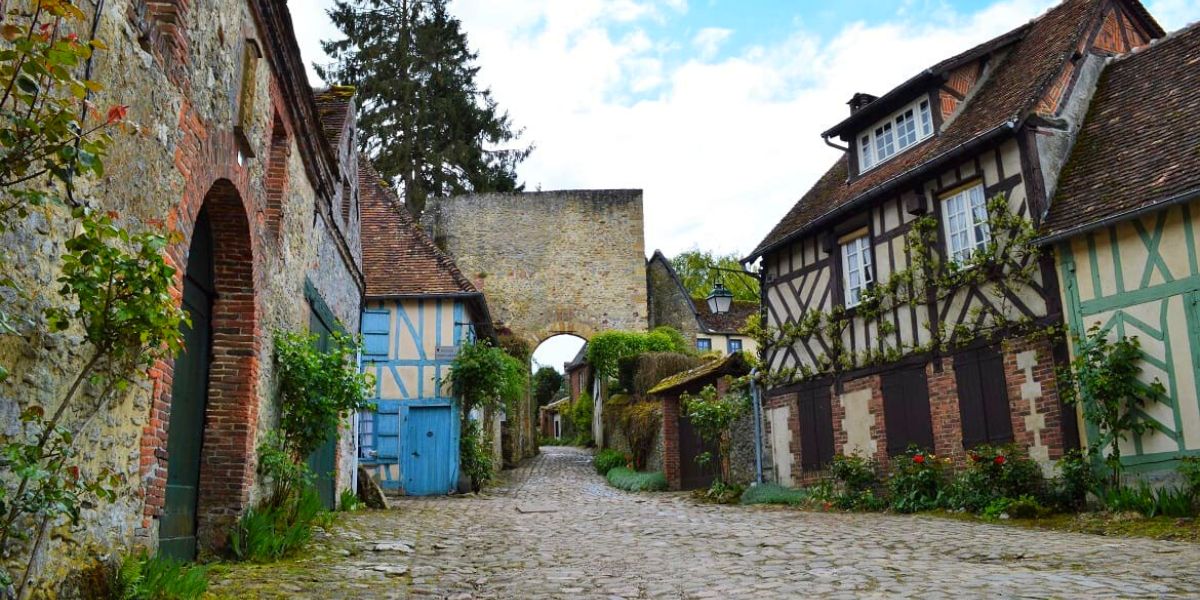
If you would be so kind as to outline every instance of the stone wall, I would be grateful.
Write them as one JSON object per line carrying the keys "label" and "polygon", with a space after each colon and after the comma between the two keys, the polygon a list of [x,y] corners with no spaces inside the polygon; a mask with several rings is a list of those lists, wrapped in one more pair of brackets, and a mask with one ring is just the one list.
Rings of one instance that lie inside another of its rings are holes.
{"label": "stone wall", "polygon": [[669,326],[680,331],[686,338],[690,347],[695,347],[697,336],[700,332],[699,323],[693,310],[691,300],[672,275],[666,258],[657,253],[647,264],[648,304],[650,327]]}
{"label": "stone wall", "polygon": [[[141,0],[119,0],[106,3],[97,34],[110,48],[96,54],[93,77],[106,87],[93,98],[96,106],[128,105],[130,128],[117,133],[102,180],[82,181],[76,194],[97,208],[118,213],[121,223],[135,230],[159,222],[183,236],[167,253],[170,262],[183,272],[196,215],[205,206],[213,219],[218,296],[214,309],[213,355],[200,488],[200,535],[210,548],[224,542],[227,524],[259,497],[254,448],[277,418],[271,336],[278,329],[306,330],[309,321],[304,286],[308,279],[346,329],[357,332],[362,276],[353,241],[334,225],[330,194],[335,188],[336,157],[323,138],[290,26],[276,2],[220,0],[193,7],[173,1],[178,26],[164,27]],[[134,543],[156,546],[166,478],[173,360],[162,361],[106,410],[95,411],[84,402],[67,423],[82,427],[77,445],[88,449],[83,467],[90,474],[107,467],[123,477],[115,502],[85,508],[79,527],[58,527],[40,560],[39,586],[52,588],[67,580],[83,563]],[[20,268],[14,275],[31,294],[27,300],[6,297],[6,310],[34,318],[34,326],[0,342],[0,361],[14,374],[0,389],[0,414],[10,416],[31,403],[53,408],[88,353],[76,331],[48,336],[38,324],[42,310],[60,301],[54,292],[62,241],[74,231],[64,214],[34,213],[2,243]],[[252,82],[254,92],[243,140],[235,131],[244,48],[252,42],[262,54]],[[343,440],[342,463],[347,463],[349,439]],[[340,487],[348,487],[349,473],[341,473]],[[17,433],[9,424],[3,434]]]}

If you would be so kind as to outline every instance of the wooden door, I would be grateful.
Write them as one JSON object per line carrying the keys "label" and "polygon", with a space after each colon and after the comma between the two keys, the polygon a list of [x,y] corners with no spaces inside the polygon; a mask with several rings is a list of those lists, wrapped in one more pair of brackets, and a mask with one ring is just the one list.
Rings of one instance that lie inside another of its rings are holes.
{"label": "wooden door", "polygon": [[184,341],[183,348],[174,365],[171,407],[168,428],[168,461],[165,503],[159,529],[159,550],[162,554],[181,560],[193,560],[196,554],[196,519],[200,466],[211,354],[211,321],[213,292],[212,239],[206,213],[202,211],[197,221],[189,253],[188,266],[184,280],[182,304],[191,321],[191,326],[181,325]]}
{"label": "wooden door", "polygon": [[410,406],[407,411],[404,434],[401,439],[401,467],[404,483],[404,490],[407,495],[436,495],[449,493],[457,483],[453,479],[455,475],[458,453],[458,442],[452,438],[453,411],[451,406]]}
{"label": "wooden door", "polygon": [[[308,457],[307,463],[314,476],[314,484],[321,500],[326,509],[336,509],[336,465],[338,432],[335,428],[327,434],[326,441]],[[317,336],[316,345],[318,351],[325,352],[329,351],[331,344],[332,327],[323,321],[315,310],[310,310],[310,321],[309,328],[311,333]]]}
{"label": "wooden door", "polygon": [[[678,420],[679,452],[681,483],[681,489],[687,490],[694,489],[702,489],[710,487],[720,472],[720,459],[718,449],[715,444],[706,443],[691,424],[689,419],[681,413]],[[709,452],[712,459],[702,466],[696,459],[705,452]]]}
{"label": "wooden door", "polygon": [[954,356],[954,364],[962,427],[964,448],[970,448],[980,444],[1005,444],[1014,440],[1008,396],[1001,355],[995,348],[987,347],[981,349],[962,352]]}
{"label": "wooden door", "polygon": [[928,385],[924,365],[884,373],[881,378],[888,454],[894,456],[905,452],[911,445],[926,450],[933,450],[934,443]]}
{"label": "wooden door", "polygon": [[800,440],[801,444],[801,467],[805,470],[819,470],[831,463],[834,453],[831,396],[830,388],[828,382],[820,382],[803,387],[798,392],[797,407],[801,430]]}

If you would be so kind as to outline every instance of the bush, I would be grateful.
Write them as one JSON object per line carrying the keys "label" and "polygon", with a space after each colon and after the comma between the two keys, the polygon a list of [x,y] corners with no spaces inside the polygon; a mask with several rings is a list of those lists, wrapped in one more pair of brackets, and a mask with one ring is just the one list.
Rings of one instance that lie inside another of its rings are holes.
{"label": "bush", "polygon": [[463,474],[470,478],[473,491],[478,492],[486,482],[492,478],[494,472],[493,455],[493,449],[482,429],[480,422],[476,420],[467,418],[464,423],[460,441],[460,467]]}
{"label": "bush", "polygon": [[759,504],[770,504],[795,506],[805,504],[809,499],[809,491],[802,489],[790,488],[775,484],[761,484],[746,488],[741,497],[741,503],[746,505]]}
{"label": "bush", "polygon": [[593,462],[598,474],[605,476],[613,469],[620,467],[626,467],[629,461],[625,454],[619,451],[612,449],[606,449],[599,452],[595,457]]}
{"label": "bush", "polygon": [[1046,488],[1040,466],[1011,445],[1000,448],[983,445],[968,452],[967,468],[951,484],[944,495],[944,507],[952,509],[980,513],[1001,498],[1010,500],[1026,497],[1036,498],[1045,497]]}
{"label": "bush", "polygon": [[690,350],[679,333],[665,327],[661,327],[650,332],[608,331],[597,334],[589,341],[587,348],[587,361],[595,368],[598,375],[605,378],[618,377],[618,364],[621,359],[649,352],[672,352],[685,353]]}
{"label": "bush", "polygon": [[704,500],[720,504],[737,504],[745,490],[744,486],[734,483],[726,483],[715,479],[708,489],[704,490],[697,490],[697,496]]}
{"label": "bush", "polygon": [[875,464],[873,460],[857,456],[836,455],[833,459],[830,469],[830,476],[841,486],[843,491],[854,493],[872,490],[878,484],[875,468]]}
{"label": "bush", "polygon": [[1143,481],[1134,486],[1109,486],[1100,490],[1098,494],[1102,505],[1109,512],[1137,512],[1146,517],[1154,517],[1161,516],[1179,518],[1194,517],[1196,513],[1194,504],[1195,498],[1189,489],[1174,487],[1164,487],[1156,489]]}
{"label": "bush", "polygon": [[1185,484],[1193,496],[1200,499],[1200,457],[1185,457],[1180,462],[1177,469]]}
{"label": "bush", "polygon": [[274,561],[292,555],[311,539],[313,526],[320,518],[323,508],[318,494],[314,488],[308,487],[281,506],[261,505],[251,509],[240,518],[230,534],[229,548],[234,560],[262,563]]}
{"label": "bush", "polygon": [[365,504],[358,497],[354,490],[348,488],[343,490],[340,495],[338,503],[338,510],[344,512],[354,512],[362,508]]}
{"label": "bush", "polygon": [[635,492],[646,491],[664,491],[669,488],[664,474],[660,472],[640,473],[626,467],[618,467],[608,471],[607,478],[610,485],[619,489]]}
{"label": "bush", "polygon": [[625,357],[618,361],[618,380],[622,389],[639,397],[645,397],[650,389],[666,378],[702,365],[701,359],[683,353],[673,352],[647,352],[641,354]]}
{"label": "bush", "polygon": [[1076,512],[1086,507],[1087,494],[1096,490],[1100,480],[1097,475],[1095,467],[1087,455],[1078,450],[1072,450],[1059,460],[1057,466],[1059,473],[1051,483],[1047,498],[1055,509],[1065,512]]}
{"label": "bush", "polygon": [[113,586],[111,597],[117,600],[190,600],[200,598],[207,592],[207,567],[187,565],[180,561],[164,556],[151,556],[144,551],[126,556],[121,559]]}
{"label": "bush", "polygon": [[907,452],[894,458],[893,463],[894,471],[888,485],[891,499],[891,508],[897,512],[908,513],[934,509],[940,505],[945,479],[943,470],[945,462],[934,455],[915,448],[910,448]]}
{"label": "bush", "polygon": [[589,393],[584,392],[567,408],[565,416],[569,418],[577,436],[574,445],[581,446],[591,446],[593,442],[591,434],[594,405],[592,397]]}

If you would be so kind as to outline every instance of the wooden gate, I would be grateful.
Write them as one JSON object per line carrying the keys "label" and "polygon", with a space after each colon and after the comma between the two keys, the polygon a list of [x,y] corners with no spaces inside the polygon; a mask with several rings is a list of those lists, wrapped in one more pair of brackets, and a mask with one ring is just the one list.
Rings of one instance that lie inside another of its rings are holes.
{"label": "wooden gate", "polygon": [[412,406],[407,409],[405,432],[401,439],[401,471],[403,475],[405,493],[409,495],[436,495],[449,493],[456,485],[453,456],[458,450],[452,437],[453,411],[450,405],[436,406]]}
{"label": "wooden gate", "polygon": [[[711,486],[719,473],[720,458],[716,445],[706,443],[692,426],[689,419],[681,414],[678,420],[679,453],[681,480],[681,489],[685,490],[706,488]],[[709,452],[712,458],[707,464],[702,465],[697,462],[697,458],[704,452]]]}
{"label": "wooden gate", "polygon": [[[337,431],[335,427],[332,431],[328,432],[326,440],[307,458],[307,463],[314,476],[314,484],[325,508],[331,510],[336,507],[336,485]],[[333,327],[323,319],[315,309],[310,311],[310,322],[309,327],[310,333],[317,335],[316,346],[317,350],[323,352],[329,351]]]}
{"label": "wooden gate", "polygon": [[168,463],[165,502],[160,524],[159,550],[162,554],[181,560],[192,560],[196,554],[196,519],[200,464],[208,386],[211,345],[211,321],[213,300],[212,237],[205,211],[201,211],[195,227],[183,289],[183,307],[191,320],[191,326],[182,325],[184,346],[174,365],[168,435]]}

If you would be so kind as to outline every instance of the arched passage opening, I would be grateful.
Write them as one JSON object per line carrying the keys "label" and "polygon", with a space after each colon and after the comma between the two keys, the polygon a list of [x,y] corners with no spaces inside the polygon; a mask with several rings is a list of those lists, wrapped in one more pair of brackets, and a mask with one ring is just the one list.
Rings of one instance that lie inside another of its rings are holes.
{"label": "arched passage opening", "polygon": [[532,377],[531,391],[537,412],[535,416],[537,420],[538,434],[541,439],[570,440],[578,436],[577,425],[571,421],[571,416],[567,408],[587,388],[586,375],[582,359],[586,341],[583,337],[572,334],[557,334],[542,340],[534,350],[531,361]]}
{"label": "arched passage opening", "polygon": [[183,307],[191,318],[191,325],[182,325],[186,345],[172,366],[166,446],[167,468],[163,509],[159,531],[160,550],[168,555],[188,560],[195,557],[198,549],[219,547],[226,527],[236,519],[249,499],[254,473],[253,447],[258,415],[256,388],[260,338],[257,319],[253,253],[249,222],[241,197],[231,182],[219,179],[207,193],[193,225],[183,271]]}

